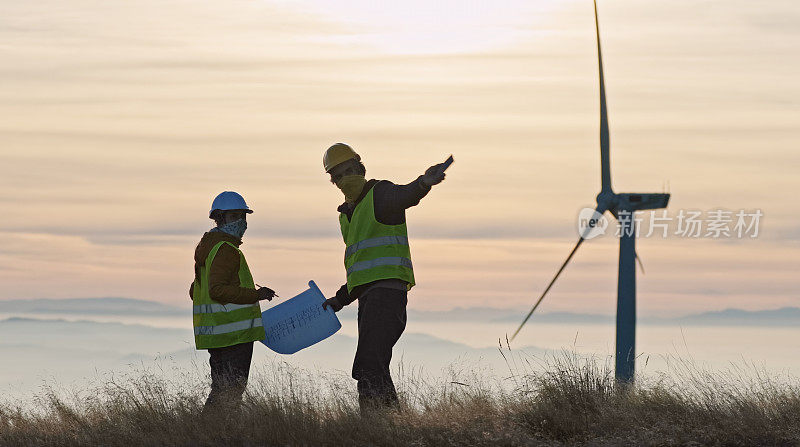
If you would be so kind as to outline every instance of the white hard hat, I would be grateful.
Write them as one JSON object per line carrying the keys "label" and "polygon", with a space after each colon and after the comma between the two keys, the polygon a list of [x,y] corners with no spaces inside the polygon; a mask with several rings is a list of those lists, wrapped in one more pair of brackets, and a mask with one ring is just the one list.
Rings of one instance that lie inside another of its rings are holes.
{"label": "white hard hat", "polygon": [[230,191],[225,191],[216,196],[212,203],[211,209],[209,214],[209,218],[213,218],[213,213],[216,211],[243,210],[247,213],[252,213],[242,196],[236,192]]}

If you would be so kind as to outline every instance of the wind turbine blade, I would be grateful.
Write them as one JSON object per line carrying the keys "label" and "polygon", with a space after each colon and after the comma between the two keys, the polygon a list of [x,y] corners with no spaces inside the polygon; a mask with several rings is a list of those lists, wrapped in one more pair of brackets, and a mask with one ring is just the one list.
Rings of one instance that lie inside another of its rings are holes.
{"label": "wind turbine blade", "polygon": [[598,57],[600,98],[600,135],[601,157],[601,191],[611,191],[610,156],[610,141],[607,109],[604,80],[604,74],[601,49],[597,8],[597,2],[595,0],[594,4]]}
{"label": "wind turbine blade", "polygon": [[[574,255],[579,247],[588,236],[592,229],[591,227],[587,227],[581,235],[575,246],[570,253],[542,294],[512,336],[510,340],[513,340],[543,300],[546,295]],[[594,212],[601,216],[606,210],[605,205],[598,204]]]}
{"label": "wind turbine blade", "polygon": [[565,261],[561,266],[553,278],[527,315],[523,321],[514,333],[510,339],[513,340],[543,300],[546,295],[562,272],[573,256],[579,247],[585,239],[581,236]]}

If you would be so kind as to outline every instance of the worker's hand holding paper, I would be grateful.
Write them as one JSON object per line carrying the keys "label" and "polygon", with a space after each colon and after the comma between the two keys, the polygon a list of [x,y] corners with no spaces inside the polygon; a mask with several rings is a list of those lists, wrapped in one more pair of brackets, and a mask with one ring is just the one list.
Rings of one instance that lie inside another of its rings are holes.
{"label": "worker's hand holding paper", "polygon": [[322,309],[325,298],[314,282],[310,280],[309,289],[296,296],[262,312],[263,325],[267,336],[262,342],[273,351],[283,354],[291,354],[317,343],[334,334],[341,328],[341,324],[332,309]]}
{"label": "worker's hand holding paper", "polygon": [[343,306],[340,302],[337,297],[333,297],[324,301],[322,305],[323,309],[327,309],[329,306],[335,312],[336,312],[340,311],[343,307]]}

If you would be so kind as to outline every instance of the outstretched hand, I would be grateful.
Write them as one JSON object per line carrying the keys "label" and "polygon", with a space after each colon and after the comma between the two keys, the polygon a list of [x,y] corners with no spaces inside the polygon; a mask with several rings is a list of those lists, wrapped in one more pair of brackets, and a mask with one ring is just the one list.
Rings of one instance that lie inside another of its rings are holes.
{"label": "outstretched hand", "polygon": [[274,298],[273,297],[277,296],[275,292],[271,289],[266,287],[260,287],[257,291],[259,300],[266,300],[270,301]]}
{"label": "outstretched hand", "polygon": [[328,306],[332,308],[334,312],[336,312],[340,311],[343,307],[343,306],[336,297],[333,297],[328,299],[324,301],[322,305],[323,309],[326,309]]}
{"label": "outstretched hand", "polygon": [[432,186],[441,183],[445,178],[444,167],[444,163],[440,163],[432,166],[426,170],[425,174],[422,177],[422,182],[428,186]]}

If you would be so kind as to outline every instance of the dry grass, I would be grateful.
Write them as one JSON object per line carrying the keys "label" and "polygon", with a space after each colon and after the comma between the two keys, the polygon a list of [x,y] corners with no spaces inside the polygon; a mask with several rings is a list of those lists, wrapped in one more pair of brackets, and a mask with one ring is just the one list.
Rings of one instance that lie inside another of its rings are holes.
{"label": "dry grass", "polygon": [[150,374],[141,372],[127,377],[110,377],[101,385],[65,398],[54,392],[46,392],[25,408],[6,405],[0,409],[0,445],[195,446],[240,445],[244,446],[277,445],[486,446],[561,445],[714,445],[725,446],[800,445],[800,389],[794,379],[769,377],[752,369],[712,373],[678,361],[671,376],[640,378],[637,387],[625,390],[615,387],[609,364],[567,353],[533,366],[530,359],[511,359],[510,375],[503,379],[490,379],[483,373],[454,367],[447,379],[429,381],[418,371],[400,371],[397,382],[403,401],[403,410],[360,417],[353,383],[346,377],[323,375],[278,364],[258,374],[251,382],[241,412],[205,417],[200,412],[207,390],[207,379],[198,373]]}

